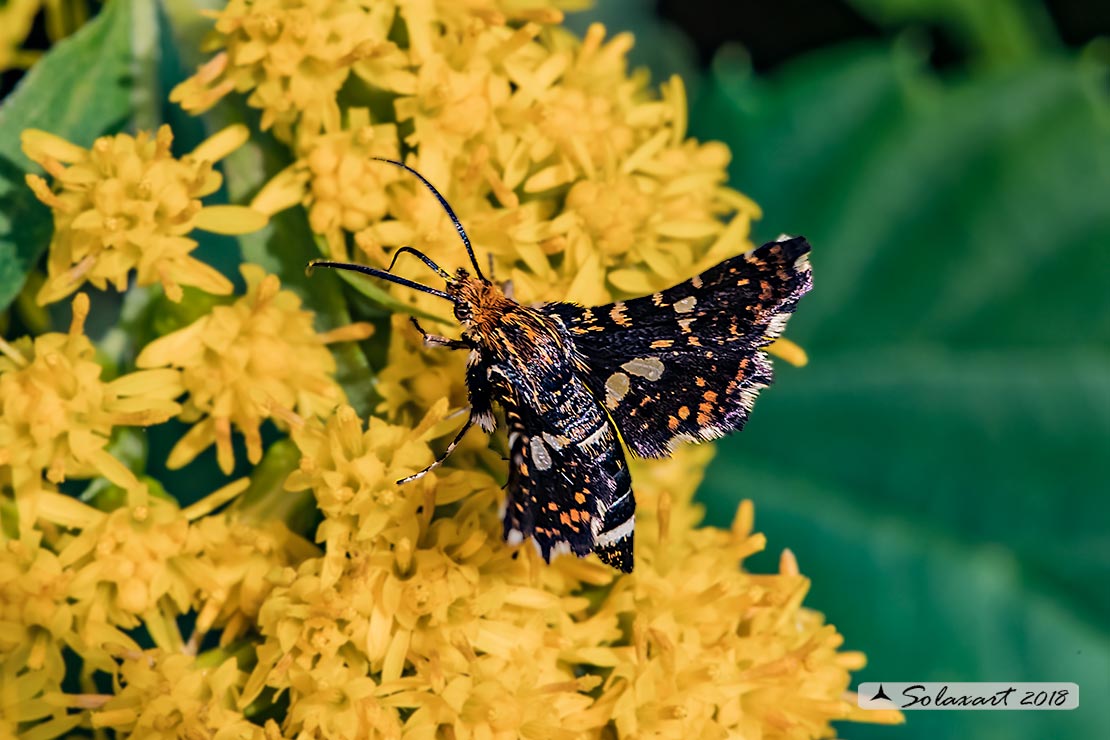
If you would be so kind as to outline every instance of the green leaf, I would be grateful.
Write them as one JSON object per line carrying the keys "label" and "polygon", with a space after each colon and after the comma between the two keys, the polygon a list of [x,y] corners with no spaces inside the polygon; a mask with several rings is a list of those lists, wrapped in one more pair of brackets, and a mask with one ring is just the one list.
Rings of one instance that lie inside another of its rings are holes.
{"label": "green leaf", "polygon": [[1000,64],[1030,60],[1045,48],[1056,45],[1050,17],[1042,5],[1030,0],[913,0],[849,0],[853,6],[876,22],[888,26],[910,23],[937,22],[948,28],[954,35],[957,41],[979,59],[989,64]]}
{"label": "green leaf", "polygon": [[98,136],[118,131],[130,116],[131,36],[131,4],[118,0],[108,3],[96,18],[71,37],[59,42],[30,71],[0,109],[0,310],[5,309],[19,292],[27,275],[48,247],[52,232],[52,213],[36,199],[24,181],[25,174],[39,170],[20,150],[20,133],[27,128],[43,129],[87,148]]}
{"label": "green leaf", "polygon": [[[741,496],[754,497],[760,524],[774,546],[792,548],[815,582],[811,602],[873,659],[865,680],[1078,680],[1086,698],[1110,691],[1110,496],[1110,290],[1110,128],[1103,83],[1105,69],[1088,60],[1047,57],[944,80],[928,74],[912,49],[839,48],[800,61],[772,80],[756,80],[723,61],[691,118],[701,136],[725,139],[735,151],[731,181],[765,209],[755,242],[786,232],[806,234],[814,246],[815,291],[803,300],[787,334],[808,349],[812,363],[801,371],[779,365],[779,382],[762,396],[746,431],[726,441],[703,490],[713,520],[724,523]],[[1110,715],[1081,702],[1081,709],[1064,717],[1043,713],[914,713],[899,737],[1110,737]],[[851,727],[853,737],[887,735]]]}

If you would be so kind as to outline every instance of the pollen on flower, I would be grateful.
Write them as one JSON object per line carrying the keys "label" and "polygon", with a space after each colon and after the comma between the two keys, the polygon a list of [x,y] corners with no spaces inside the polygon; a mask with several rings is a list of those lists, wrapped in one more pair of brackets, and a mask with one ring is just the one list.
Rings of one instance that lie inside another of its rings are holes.
{"label": "pollen on flower", "polygon": [[140,368],[172,367],[181,369],[183,385],[188,394],[181,419],[196,423],[171,451],[167,464],[172,468],[183,467],[214,442],[220,467],[229,474],[235,464],[230,435],[233,427],[245,435],[248,459],[256,465],[262,456],[261,423],[270,418],[280,429],[288,429],[290,421],[326,414],[345,398],[334,378],[336,363],[325,344],[330,341],[360,340],[372,334],[372,325],[359,323],[322,335],[315,330],[313,313],[302,308],[298,295],[281,288],[277,277],[255,265],[245,264],[240,268],[247,285],[246,294],[228,305],[218,306],[189,326],[155,340],[144,348],[135,361]]}
{"label": "pollen on flower", "polygon": [[[179,371],[168,369],[137,371],[108,381],[102,378],[103,369],[96,359],[96,349],[83,330],[89,307],[88,297],[81,293],[73,299],[73,317],[68,333],[47,333],[34,338],[25,337],[10,343],[0,339],[0,480],[6,480],[18,497],[42,487],[43,477],[55,484],[70,478],[101,476],[126,489],[137,485],[137,479],[129,469],[106,450],[113,428],[120,426],[145,426],[160,423],[176,415],[182,408],[173,400],[183,389]],[[33,524],[32,497],[22,500],[20,528],[25,529]]]}
{"label": "pollen on flower", "polygon": [[54,232],[47,261],[48,277],[36,297],[41,305],[64,298],[88,282],[103,290],[109,285],[122,292],[133,269],[139,285],[161,284],[170,300],[179,301],[185,284],[216,294],[230,293],[232,284],[214,268],[189,256],[198,243],[186,235],[195,229],[227,234],[249,233],[265,225],[265,216],[249,208],[237,206],[204,206],[199,199],[218,190],[222,179],[213,164],[243,143],[248,135],[245,126],[232,127],[214,135],[191,154],[179,159],[171,156],[172,131],[164,125],[155,133],[123,134],[99,138],[88,151],[46,132],[30,129],[22,132],[23,151],[49,173],[54,185],[37,175],[27,175],[27,182],[37,197],[54,211]]}

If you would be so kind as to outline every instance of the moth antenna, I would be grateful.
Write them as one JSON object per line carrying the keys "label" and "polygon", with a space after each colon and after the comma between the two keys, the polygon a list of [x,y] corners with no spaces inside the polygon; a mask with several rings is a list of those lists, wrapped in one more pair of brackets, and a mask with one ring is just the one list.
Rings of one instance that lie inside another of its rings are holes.
{"label": "moth antenna", "polygon": [[444,210],[452,221],[465,247],[476,274],[484,282],[486,279],[480,268],[467,233],[453,210],[445,198],[425,177],[415,170],[402,162],[380,157],[372,157],[376,160],[391,164],[407,171],[416,177],[437,199]]}
{"label": "moth antenna", "polygon": [[400,277],[378,269],[358,264],[334,262],[323,260],[313,260],[306,265],[306,274],[310,275],[315,268],[320,267],[345,270],[362,273],[439,297],[454,303],[454,299],[448,293]]}
{"label": "moth antenna", "polygon": [[423,253],[410,246],[403,246],[396,251],[386,272],[391,272],[397,260],[401,254],[406,253],[412,254],[422,261],[426,265],[441,277],[447,280],[451,280],[452,276]]}

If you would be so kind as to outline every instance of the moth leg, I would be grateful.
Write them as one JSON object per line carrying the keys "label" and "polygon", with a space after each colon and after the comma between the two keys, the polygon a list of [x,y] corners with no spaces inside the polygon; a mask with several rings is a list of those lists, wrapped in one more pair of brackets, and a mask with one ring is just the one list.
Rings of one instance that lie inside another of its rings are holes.
{"label": "moth leg", "polygon": [[[513,284],[511,278],[500,283],[503,292],[507,298],[514,301],[513,288]],[[497,283],[497,280],[495,276],[495,268],[493,254],[491,252],[487,254],[488,260],[489,278],[491,282]]]}
{"label": "moth leg", "polygon": [[414,474],[401,479],[396,482],[399,486],[417,479],[429,472],[440,466],[459,444],[466,433],[474,423],[473,417],[470,417],[466,422],[446,449],[433,463],[420,471]]}
{"label": "moth leg", "polygon": [[464,349],[470,349],[469,345],[463,341],[441,336],[429,334],[419,323],[415,317],[410,317],[411,322],[422,336],[425,346],[442,346],[453,350]]}

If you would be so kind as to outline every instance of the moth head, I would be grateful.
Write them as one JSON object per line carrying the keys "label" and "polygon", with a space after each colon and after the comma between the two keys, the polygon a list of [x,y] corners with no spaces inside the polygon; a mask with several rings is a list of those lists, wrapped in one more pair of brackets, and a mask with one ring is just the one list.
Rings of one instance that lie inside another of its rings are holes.
{"label": "moth head", "polygon": [[463,327],[469,329],[486,317],[504,310],[507,299],[502,290],[490,281],[481,276],[472,276],[465,268],[459,268],[448,283],[446,291],[454,302],[454,315]]}

